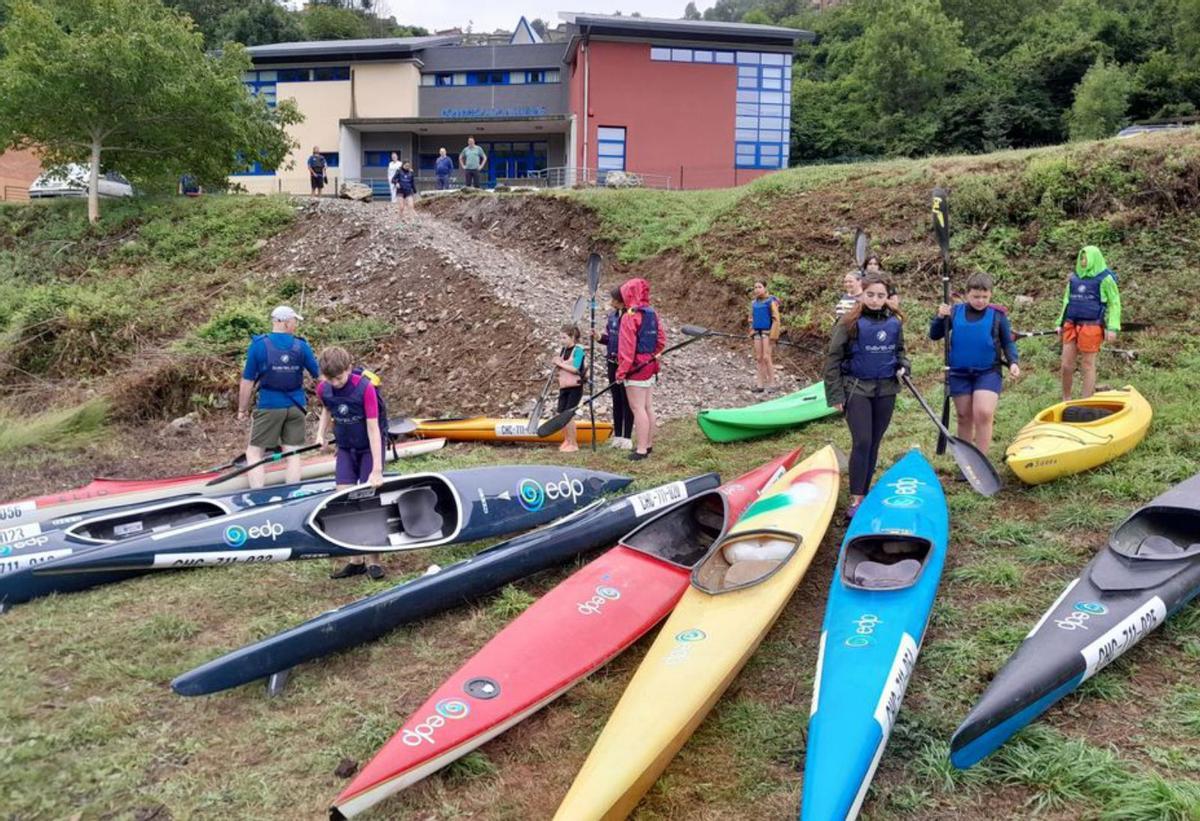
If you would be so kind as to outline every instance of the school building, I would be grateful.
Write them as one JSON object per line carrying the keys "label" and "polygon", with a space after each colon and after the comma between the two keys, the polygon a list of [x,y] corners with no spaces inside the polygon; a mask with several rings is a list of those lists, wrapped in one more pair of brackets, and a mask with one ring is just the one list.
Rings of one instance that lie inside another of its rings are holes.
{"label": "school building", "polygon": [[386,193],[386,169],[391,151],[414,163],[425,187],[432,183],[434,161],[443,146],[455,161],[470,136],[488,153],[486,180],[520,183],[539,178],[558,185],[602,181],[614,170],[638,176],[644,184],[682,188],[727,187],[787,166],[790,136],[792,54],[798,41],[813,39],[809,32],[773,26],[564,13],[566,41],[542,42],[522,19],[508,44],[464,45],[458,36],[285,43],[248,48],[255,69],[246,76],[247,87],[270,102],[292,98],[306,118],[289,131],[299,144],[288,167],[273,172],[256,165],[233,179],[251,192],[308,191],[307,158],[315,145],[326,158],[331,185],[359,179]]}

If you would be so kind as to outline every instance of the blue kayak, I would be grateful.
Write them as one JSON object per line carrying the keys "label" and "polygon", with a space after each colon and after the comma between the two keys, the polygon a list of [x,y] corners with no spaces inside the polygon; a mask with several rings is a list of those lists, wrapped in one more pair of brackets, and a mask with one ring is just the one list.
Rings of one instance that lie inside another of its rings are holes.
{"label": "blue kayak", "polygon": [[940,482],[927,460],[914,448],[883,475],[860,506],[847,531],[831,587],[821,635],[808,737],[800,817],[806,821],[855,818],[858,814],[893,727],[921,645],[946,558],[948,538],[948,510]]}

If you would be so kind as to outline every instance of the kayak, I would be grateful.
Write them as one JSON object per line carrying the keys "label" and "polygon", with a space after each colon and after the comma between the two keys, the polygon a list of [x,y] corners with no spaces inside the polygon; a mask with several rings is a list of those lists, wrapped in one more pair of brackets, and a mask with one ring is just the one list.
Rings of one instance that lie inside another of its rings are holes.
{"label": "kayak", "polygon": [[171,684],[176,693],[187,696],[205,695],[264,678],[306,662],[379,638],[398,626],[427,617],[478,598],[509,583],[571,560],[580,553],[605,547],[647,515],[716,487],[719,477],[710,473],[607,501],[601,501],[537,530],[495,545],[467,559],[318,616],[289,630],[226,654],[176,678]]}
{"label": "kayak", "polygon": [[1132,385],[1120,389],[1096,393],[1090,398],[1059,403],[1043,410],[1021,430],[1006,451],[1006,460],[1010,469],[1026,484],[1039,484],[1102,465],[1133,449],[1145,436],[1152,418],[1152,407]]}
{"label": "kayak", "polygon": [[[97,478],[85,486],[64,492],[0,504],[0,543],[7,543],[36,536],[44,530],[38,524],[51,520],[83,514],[102,508],[148,502],[175,496],[188,495],[212,496],[250,488],[248,473],[211,486],[206,483],[222,475],[223,471],[210,471],[162,479],[135,480],[131,479]],[[302,481],[333,475],[335,458],[328,454],[302,460]],[[402,458],[429,453],[444,446],[445,440],[427,439],[406,441],[395,444],[395,456]],[[266,485],[284,484],[286,466],[281,462],[265,467]]]}
{"label": "kayak", "polygon": [[997,749],[1004,742],[1145,637],[1200,593],[1200,473],[1142,506],[1113,531],[1108,543],[1063,590],[990,684],[951,739],[951,763],[958,768],[970,767]]}
{"label": "kayak", "polygon": [[[413,419],[417,426],[414,436],[442,437],[451,441],[510,443],[531,443],[550,444],[564,442],[565,431],[561,430],[543,438],[527,432],[528,419],[486,417],[485,416],[445,419]],[[590,444],[592,440],[592,424],[589,419],[582,415],[576,419],[577,440],[580,445]],[[612,422],[597,420],[595,424],[596,441],[601,444],[612,435]]]}
{"label": "kayak", "polygon": [[363,486],[263,506],[115,544],[102,545],[0,577],[0,604],[15,604],[50,593],[83,589],[105,583],[106,574],[347,556],[416,549],[489,538],[540,526],[630,484],[631,478],[601,472],[547,465],[511,465],[386,477],[379,489]]}
{"label": "kayak", "polygon": [[818,419],[836,414],[836,410],[825,403],[824,382],[818,382],[796,393],[746,407],[731,409],[714,409],[700,411],[697,416],[698,425],[707,437],[713,442],[730,442],[768,435]]}
{"label": "kayak", "polygon": [[839,486],[838,464],[832,447],[827,446],[789,471],[752,504],[716,547],[692,569],[690,584],[644,658],[557,812],[556,818],[567,821],[625,818],[655,781],[748,660],[797,587],[821,541],[832,517]]}
{"label": "kayak", "polygon": [[872,488],[848,527],[832,582],[821,634],[808,732],[800,818],[806,821],[857,817],[893,727],[918,656],[946,558],[948,541],[948,511],[941,484],[930,463],[915,448],[893,465]]}
{"label": "kayak", "polygon": [[[433,693],[336,799],[330,814],[338,819],[356,815],[454,761],[533,714],[627,648],[667,614],[687,588],[690,571],[765,486],[792,466],[800,452],[795,450],[717,488],[696,495],[638,526],[614,547],[558,585],[519,615]],[[429,719],[434,716],[456,718],[434,728]]]}

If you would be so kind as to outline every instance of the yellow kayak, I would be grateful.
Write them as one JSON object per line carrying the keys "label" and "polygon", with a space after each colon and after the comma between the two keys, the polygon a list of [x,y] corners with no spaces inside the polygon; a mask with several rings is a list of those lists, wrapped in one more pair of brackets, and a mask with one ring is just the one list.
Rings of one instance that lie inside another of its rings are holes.
{"label": "yellow kayak", "polygon": [[1038,484],[1087,470],[1108,462],[1134,448],[1144,438],[1152,418],[1152,409],[1144,397],[1131,385],[1124,388],[1096,393],[1090,398],[1056,404],[1042,411],[1022,429],[1006,451],[1006,460],[1010,469],[1026,484]]}
{"label": "yellow kayak", "polygon": [[838,464],[832,447],[827,446],[789,471],[769,487],[694,570],[690,586],[660,632],[615,709],[555,816],[563,821],[625,818],[650,788],[749,659],[790,598],[807,569],[825,533],[833,513],[839,486]]}
{"label": "yellow kayak", "polygon": [[[562,443],[566,432],[562,429],[547,437],[540,437],[527,433],[527,419],[501,418],[479,416],[448,419],[413,419],[417,426],[414,437],[439,437],[454,441],[491,442],[496,443],[530,443],[551,444]],[[577,440],[580,445],[590,444],[592,440],[592,425],[588,418],[581,414],[576,420]],[[595,424],[596,440],[598,444],[606,441],[612,434],[613,427],[611,422],[597,420]]]}

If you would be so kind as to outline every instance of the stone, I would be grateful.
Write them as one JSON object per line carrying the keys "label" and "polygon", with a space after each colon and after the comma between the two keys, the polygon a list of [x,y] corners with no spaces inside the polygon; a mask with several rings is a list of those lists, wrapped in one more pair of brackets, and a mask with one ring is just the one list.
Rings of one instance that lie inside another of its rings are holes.
{"label": "stone", "polygon": [[1014,299],[1016,307],[1027,307],[1031,306],[1035,303],[1035,299],[1031,296],[1027,295],[1019,295]]}
{"label": "stone", "polygon": [[373,202],[373,192],[370,186],[362,183],[352,182],[345,182],[340,189],[339,197],[349,200],[363,202]]}

